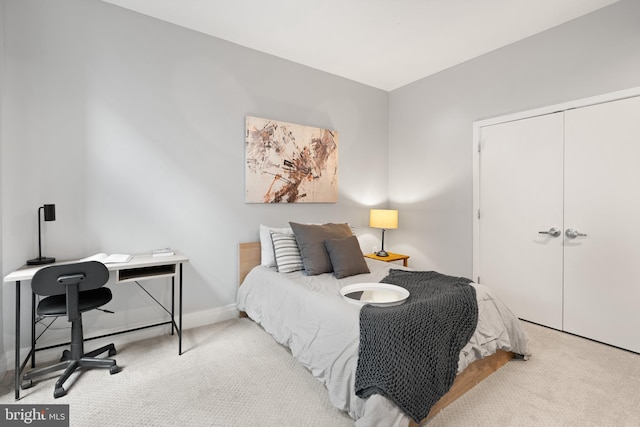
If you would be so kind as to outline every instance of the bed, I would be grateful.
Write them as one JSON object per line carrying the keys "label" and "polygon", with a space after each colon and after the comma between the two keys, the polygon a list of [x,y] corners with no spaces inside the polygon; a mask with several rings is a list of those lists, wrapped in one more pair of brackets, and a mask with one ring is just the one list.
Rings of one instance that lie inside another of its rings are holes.
{"label": "bed", "polygon": [[[337,279],[331,274],[308,276],[301,271],[284,274],[261,264],[261,242],[240,243],[239,252],[239,287],[237,301],[237,309],[260,325],[280,343],[288,347],[294,356],[318,379],[327,387],[332,404],[354,418],[356,426],[414,426],[419,425],[383,396],[374,395],[362,400],[354,394],[355,368],[358,359],[359,315],[360,306],[346,302],[339,292],[340,287],[361,282],[378,282],[393,268],[401,269],[405,267],[369,259],[365,260],[371,273]],[[475,385],[507,363],[517,354],[526,359],[530,354],[528,339],[518,319],[484,286],[473,284],[478,296],[479,312],[478,328],[469,343],[460,353],[457,376],[448,392],[433,406],[428,414],[419,424],[423,424]]]}

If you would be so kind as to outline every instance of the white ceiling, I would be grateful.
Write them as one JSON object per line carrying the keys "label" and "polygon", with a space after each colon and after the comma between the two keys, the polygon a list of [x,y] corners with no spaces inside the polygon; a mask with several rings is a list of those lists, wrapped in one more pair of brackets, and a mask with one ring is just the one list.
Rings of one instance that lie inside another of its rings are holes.
{"label": "white ceiling", "polygon": [[445,69],[614,3],[620,0],[313,0],[102,0],[107,2],[254,49],[375,87],[389,91]]}

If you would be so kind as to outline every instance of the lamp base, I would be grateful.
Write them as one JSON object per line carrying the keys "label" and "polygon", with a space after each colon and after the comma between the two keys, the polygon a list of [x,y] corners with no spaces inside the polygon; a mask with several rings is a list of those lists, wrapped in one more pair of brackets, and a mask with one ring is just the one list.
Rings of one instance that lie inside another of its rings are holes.
{"label": "lamp base", "polygon": [[27,261],[27,265],[38,265],[54,263],[55,262],[55,258],[49,257],[36,257],[38,258],[31,259]]}
{"label": "lamp base", "polygon": [[389,255],[386,251],[382,250],[377,252],[376,251],[375,255],[381,257],[388,257]]}

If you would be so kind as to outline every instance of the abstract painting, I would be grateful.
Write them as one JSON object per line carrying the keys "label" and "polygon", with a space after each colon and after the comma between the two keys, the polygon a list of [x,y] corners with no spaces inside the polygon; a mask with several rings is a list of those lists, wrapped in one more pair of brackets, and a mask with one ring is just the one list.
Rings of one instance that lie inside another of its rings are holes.
{"label": "abstract painting", "polygon": [[338,158],[338,135],[337,131],[247,116],[246,121],[246,140],[245,203],[337,203]]}

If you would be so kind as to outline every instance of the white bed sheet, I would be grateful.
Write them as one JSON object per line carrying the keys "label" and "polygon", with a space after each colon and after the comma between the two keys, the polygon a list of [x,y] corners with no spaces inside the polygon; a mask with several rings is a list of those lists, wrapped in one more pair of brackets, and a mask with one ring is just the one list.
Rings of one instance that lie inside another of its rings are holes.
{"label": "white bed sheet", "polygon": [[[355,395],[355,375],[357,364],[359,340],[359,316],[360,306],[345,301],[338,291],[349,283],[378,282],[386,276],[390,268],[406,269],[397,265],[366,259],[371,273],[336,279],[331,273],[308,277],[301,272],[282,274],[273,269],[257,265],[247,276],[237,294],[237,309],[246,312],[251,319],[258,323],[280,343],[289,347],[293,355],[327,387],[332,404],[338,408],[345,411],[356,420],[356,426],[407,426],[410,420],[400,409],[383,396],[375,395],[363,400]],[[473,283],[477,295],[479,314],[478,326],[470,341],[460,353],[458,373],[474,361],[494,353],[499,349],[530,357],[528,338],[520,322],[500,300],[493,296],[487,287]]]}

